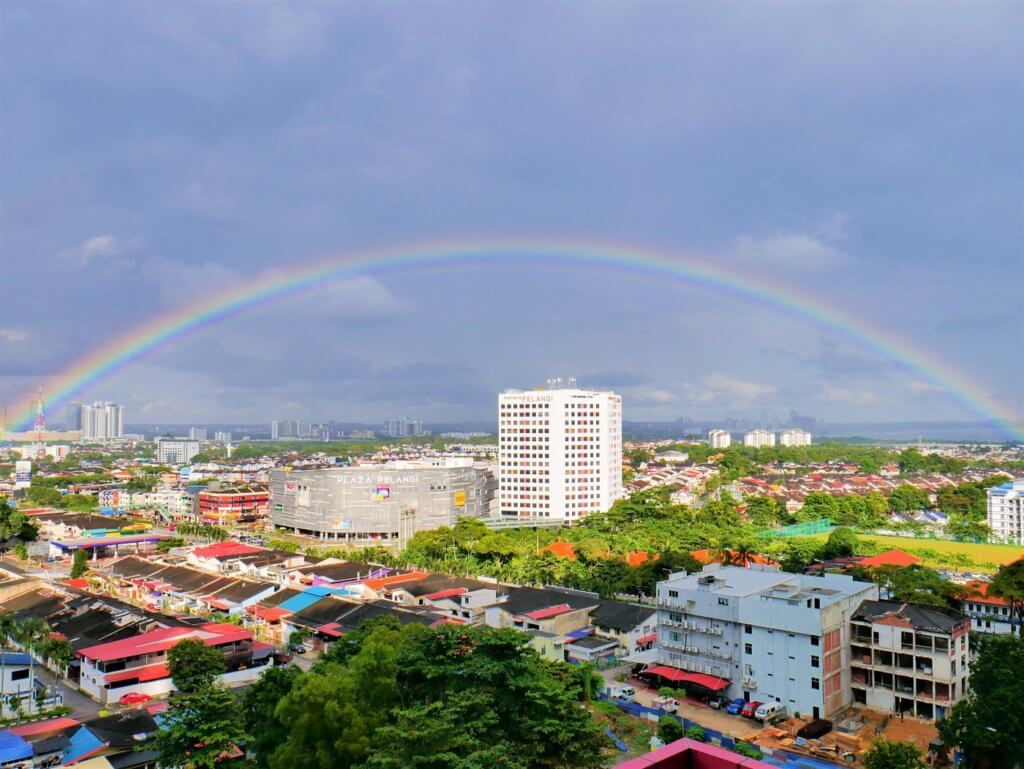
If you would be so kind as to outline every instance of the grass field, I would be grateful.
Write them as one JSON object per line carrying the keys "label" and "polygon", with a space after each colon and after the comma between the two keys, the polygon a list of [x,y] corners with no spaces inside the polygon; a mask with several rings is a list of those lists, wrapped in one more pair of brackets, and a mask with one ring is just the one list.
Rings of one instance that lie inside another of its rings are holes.
{"label": "grass field", "polygon": [[[860,540],[878,543],[879,551],[897,548],[923,558],[925,565],[940,568],[952,568],[956,566],[943,558],[956,553],[966,554],[976,564],[966,569],[970,571],[993,572],[1001,565],[1009,563],[1024,557],[1024,550],[1022,546],[959,542],[947,540],[876,535],[861,535]],[[826,535],[813,535],[817,539],[824,540]],[[924,554],[934,550],[934,554]]]}

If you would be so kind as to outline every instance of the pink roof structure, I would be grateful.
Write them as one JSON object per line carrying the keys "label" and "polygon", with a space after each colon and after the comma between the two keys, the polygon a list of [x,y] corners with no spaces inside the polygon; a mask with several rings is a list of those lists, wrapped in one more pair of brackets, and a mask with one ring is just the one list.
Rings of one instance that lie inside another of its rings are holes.
{"label": "pink roof structure", "polygon": [[100,661],[108,661],[166,651],[181,641],[187,639],[200,639],[208,646],[217,646],[238,641],[251,640],[252,632],[229,624],[211,623],[197,627],[184,627],[162,628],[128,638],[84,648],[78,651],[78,656],[89,660]]}
{"label": "pink roof structure", "polygon": [[619,764],[615,769],[772,769],[770,765],[762,761],[745,757],[726,749],[688,739],[681,739],[655,751]]}

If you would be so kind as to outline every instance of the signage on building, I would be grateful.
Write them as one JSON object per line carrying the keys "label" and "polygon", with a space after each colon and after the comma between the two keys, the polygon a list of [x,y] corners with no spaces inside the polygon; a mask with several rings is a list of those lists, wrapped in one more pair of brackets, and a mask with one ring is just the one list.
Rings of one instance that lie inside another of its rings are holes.
{"label": "signage on building", "polygon": [[390,496],[390,487],[388,484],[380,483],[376,487],[373,496],[373,500],[379,502],[383,502],[388,500]]}
{"label": "signage on building", "polygon": [[467,495],[465,490],[461,490],[454,493],[454,506],[458,508],[465,507],[467,502]]}
{"label": "signage on building", "polygon": [[20,489],[27,488],[31,485],[32,463],[30,460],[18,460],[15,464],[15,488]]}

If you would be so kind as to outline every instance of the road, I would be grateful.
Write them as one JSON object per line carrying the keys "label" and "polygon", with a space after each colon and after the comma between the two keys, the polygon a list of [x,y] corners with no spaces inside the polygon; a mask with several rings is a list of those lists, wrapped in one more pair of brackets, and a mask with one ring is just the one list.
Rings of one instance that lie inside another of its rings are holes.
{"label": "road", "polygon": [[[57,683],[64,697],[64,704],[74,709],[71,716],[81,721],[97,716],[101,708],[100,704],[91,699],[76,689],[62,681]],[[55,685],[55,674],[39,665],[36,668],[36,677],[48,687]]]}

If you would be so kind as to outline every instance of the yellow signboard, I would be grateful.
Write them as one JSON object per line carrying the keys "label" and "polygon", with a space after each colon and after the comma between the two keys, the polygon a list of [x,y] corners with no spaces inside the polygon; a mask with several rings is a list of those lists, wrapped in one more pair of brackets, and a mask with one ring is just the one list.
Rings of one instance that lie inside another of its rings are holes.
{"label": "yellow signboard", "polygon": [[456,491],[454,494],[454,507],[465,507],[467,500],[466,491]]}

